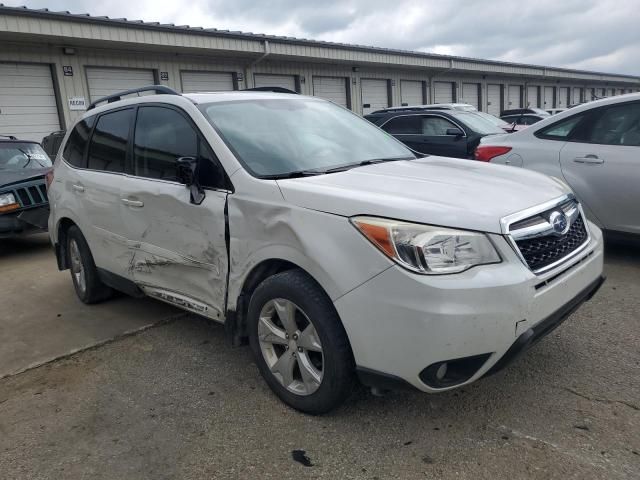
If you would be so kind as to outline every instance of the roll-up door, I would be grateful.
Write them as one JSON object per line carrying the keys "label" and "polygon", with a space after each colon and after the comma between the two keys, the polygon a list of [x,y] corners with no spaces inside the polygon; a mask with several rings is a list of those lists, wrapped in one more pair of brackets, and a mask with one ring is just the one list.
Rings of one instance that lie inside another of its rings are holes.
{"label": "roll-up door", "polygon": [[60,130],[60,122],[50,65],[45,65],[10,63],[0,63],[0,135],[14,135],[20,139],[41,141],[43,137],[56,130]]}
{"label": "roll-up door", "polygon": [[539,101],[539,88],[536,86],[527,86],[527,106],[532,108],[536,108],[540,106]]}
{"label": "roll-up door", "polygon": [[288,89],[292,91],[297,91],[296,86],[296,77],[293,75],[283,75],[261,74],[255,74],[254,79],[255,87],[280,87]]}
{"label": "roll-up door", "polygon": [[329,77],[313,76],[313,95],[320,97],[333,102],[346,108],[348,108],[346,82],[348,81],[343,77]]}
{"label": "roll-up door", "polygon": [[230,91],[234,90],[233,74],[226,72],[203,72],[181,71],[182,90],[185,93],[224,91]]}
{"label": "roll-up door", "polygon": [[501,93],[502,89],[501,85],[493,84],[487,84],[487,109],[488,113],[496,116],[500,116],[502,109],[502,104]]}
{"label": "roll-up door", "polygon": [[508,91],[508,105],[507,109],[522,108],[522,86],[518,85],[510,85]]}
{"label": "roll-up door", "polygon": [[544,87],[544,103],[543,105],[545,109],[550,109],[555,108],[554,103],[554,87]]}
{"label": "roll-up door", "polygon": [[419,81],[413,81],[401,80],[400,84],[401,96],[401,102],[402,106],[411,106],[422,105],[426,102],[423,97],[423,82]]}
{"label": "roll-up door", "polygon": [[386,80],[372,79],[361,79],[361,93],[363,112],[363,116],[374,111],[389,107],[389,98],[388,81]]}
{"label": "roll-up door", "polygon": [[569,88],[567,87],[560,87],[558,90],[557,107],[559,108],[563,108],[568,106],[569,92]]}
{"label": "roll-up door", "polygon": [[480,88],[480,84],[476,83],[463,83],[462,90],[462,97],[461,102],[472,105],[477,109],[480,110],[480,94],[479,92]]}
{"label": "roll-up door", "polygon": [[89,93],[91,101],[95,101],[102,97],[127,90],[151,85],[155,84],[153,70],[137,69],[105,68],[95,67],[87,67],[86,70]]}
{"label": "roll-up door", "polygon": [[581,103],[582,92],[582,88],[578,87],[574,87],[573,89],[573,93],[572,104],[577,104]]}
{"label": "roll-up door", "polygon": [[434,103],[452,103],[454,100],[454,82],[434,82]]}

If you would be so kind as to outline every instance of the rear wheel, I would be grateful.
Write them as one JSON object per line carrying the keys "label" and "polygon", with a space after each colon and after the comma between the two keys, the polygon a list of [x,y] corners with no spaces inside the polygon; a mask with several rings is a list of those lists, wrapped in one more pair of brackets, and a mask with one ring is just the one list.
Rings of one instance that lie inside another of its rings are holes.
{"label": "rear wheel", "polygon": [[99,302],[111,297],[113,293],[112,289],[104,284],[100,279],[90,250],[86,240],[76,225],[70,227],[67,233],[67,258],[75,291],[78,297],[83,303],[90,304]]}
{"label": "rear wheel", "polygon": [[251,299],[249,309],[249,323],[250,343],[259,370],[272,390],[287,404],[305,413],[318,414],[326,412],[340,405],[350,393],[354,382],[354,362],[346,334],[331,301],[315,281],[301,270],[292,270],[272,276],[258,286]]}

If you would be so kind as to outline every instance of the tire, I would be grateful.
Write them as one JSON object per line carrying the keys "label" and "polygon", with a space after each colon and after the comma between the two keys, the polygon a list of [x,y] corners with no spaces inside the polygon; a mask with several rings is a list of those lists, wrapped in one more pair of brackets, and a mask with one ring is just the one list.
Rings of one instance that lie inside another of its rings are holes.
{"label": "tire", "polygon": [[67,233],[67,261],[70,268],[74,288],[79,299],[86,304],[92,304],[100,302],[110,298],[113,294],[113,290],[104,284],[100,279],[89,247],[83,235],[78,227],[74,225],[70,227]]}
{"label": "tire", "polygon": [[[355,364],[346,333],[331,300],[317,283],[302,270],[290,270],[275,275],[263,281],[255,290],[250,301],[248,315],[248,325],[250,345],[258,368],[270,388],[283,402],[302,412],[315,415],[325,413],[341,405],[353,390],[355,375]],[[288,318],[289,329],[280,318],[283,311],[282,318]],[[292,369],[287,368],[293,361],[292,376],[285,373]],[[287,313],[294,310],[293,318]],[[291,329],[291,317],[295,326]]]}

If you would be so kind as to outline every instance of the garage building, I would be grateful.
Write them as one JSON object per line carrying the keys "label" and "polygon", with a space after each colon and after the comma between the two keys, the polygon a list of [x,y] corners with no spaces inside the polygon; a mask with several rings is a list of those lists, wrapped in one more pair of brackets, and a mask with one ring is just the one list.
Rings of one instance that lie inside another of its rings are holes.
{"label": "garage building", "polygon": [[321,97],[361,114],[392,106],[456,102],[468,103],[497,116],[504,109],[528,106],[548,109],[567,106],[594,98],[640,91],[640,77],[501,62],[255,34],[75,14],[0,5],[0,135],[15,135],[21,138],[39,140],[50,132],[66,128],[94,101],[108,94],[152,84],[162,84],[181,92],[236,90],[261,86],[278,86],[303,94]]}

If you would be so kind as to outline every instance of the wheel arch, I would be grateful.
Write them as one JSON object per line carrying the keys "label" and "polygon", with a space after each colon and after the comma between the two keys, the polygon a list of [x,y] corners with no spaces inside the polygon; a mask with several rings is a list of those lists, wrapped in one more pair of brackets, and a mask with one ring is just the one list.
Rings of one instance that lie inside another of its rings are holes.
{"label": "wheel arch", "polygon": [[56,229],[56,235],[55,252],[59,270],[65,270],[69,269],[67,249],[67,236],[69,229],[73,226],[79,227],[73,220],[68,217],[63,217],[59,219]]}

